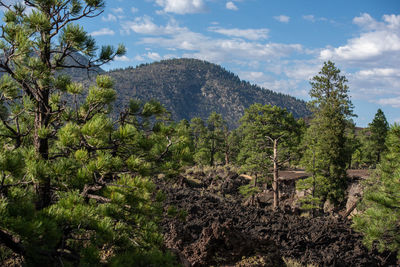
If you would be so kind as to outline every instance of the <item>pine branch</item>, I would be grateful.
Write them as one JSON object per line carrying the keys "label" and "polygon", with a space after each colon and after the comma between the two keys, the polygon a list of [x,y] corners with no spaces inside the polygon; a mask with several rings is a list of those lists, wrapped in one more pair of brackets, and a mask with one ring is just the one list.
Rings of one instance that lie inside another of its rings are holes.
{"label": "pine branch", "polygon": [[1,229],[0,230],[0,243],[4,245],[8,248],[12,250],[14,252],[20,255],[25,255],[26,253],[26,252],[25,248],[24,248],[16,237]]}

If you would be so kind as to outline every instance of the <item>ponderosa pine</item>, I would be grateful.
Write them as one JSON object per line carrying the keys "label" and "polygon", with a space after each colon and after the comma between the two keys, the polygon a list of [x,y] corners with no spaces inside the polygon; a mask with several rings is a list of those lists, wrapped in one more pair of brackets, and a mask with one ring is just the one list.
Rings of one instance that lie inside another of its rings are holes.
{"label": "ponderosa pine", "polygon": [[255,174],[268,175],[271,166],[273,170],[273,181],[272,185],[274,193],[274,200],[273,205],[276,209],[279,204],[279,184],[278,179],[279,175],[279,171],[283,164],[289,161],[291,156],[299,143],[301,135],[301,126],[288,111],[277,106],[254,104],[245,110],[244,115],[241,120],[241,124],[240,128],[243,135],[243,139],[239,156],[242,160],[242,170],[251,172]]}
{"label": "ponderosa pine", "polygon": [[186,145],[190,138],[188,128],[171,124],[163,107],[154,101],[147,103],[131,101],[115,122],[109,115],[112,103],[116,97],[112,80],[105,76],[98,76],[95,84],[86,89],[80,84],[72,82],[68,76],[60,75],[59,70],[72,67],[66,63],[79,52],[88,58],[88,64],[76,63],[74,67],[89,70],[125,53],[125,49],[121,44],[117,49],[104,45],[97,54],[95,41],[76,23],[81,19],[96,16],[102,13],[104,2],[100,0],[32,0],[10,5],[5,1],[0,1],[4,12],[0,46],[0,70],[3,74],[0,81],[0,245],[22,257],[25,264],[34,266],[79,265],[119,264],[128,262],[140,265],[169,265],[172,259],[162,252],[162,239],[156,223],[160,206],[153,202],[156,197],[153,184],[148,177],[159,172],[178,168],[189,152]]}
{"label": "ponderosa pine", "polygon": [[205,123],[201,118],[196,117],[191,120],[192,137],[194,141],[195,147],[195,151],[194,158],[197,164],[212,166],[214,166],[217,160],[220,161],[226,152],[225,139],[227,128],[226,122],[223,120],[221,115],[213,111],[209,116]]}
{"label": "ponderosa pine", "polygon": [[346,176],[346,170],[347,166],[350,161],[351,154],[347,148],[346,130],[349,124],[349,119],[354,116],[352,111],[353,107],[348,92],[347,80],[345,76],[340,75],[340,70],[331,62],[329,61],[324,63],[319,75],[313,77],[310,83],[311,85],[310,95],[312,99],[310,103],[310,108],[313,113],[313,116],[305,136],[306,144],[306,150],[303,158],[303,162],[308,172],[313,173],[314,181],[307,184],[320,186],[318,189],[313,188],[313,192],[318,192],[318,197],[323,200],[328,199],[334,202],[342,200],[347,185]]}
{"label": "ponderosa pine", "polygon": [[377,246],[380,251],[389,250],[397,253],[398,260],[400,257],[400,165],[400,127],[397,123],[391,126],[387,136],[386,143],[387,151],[383,154],[381,162],[377,166],[376,171],[366,180],[362,202],[357,207],[360,212],[353,219],[353,227],[358,231],[364,233],[364,243],[370,248]]}

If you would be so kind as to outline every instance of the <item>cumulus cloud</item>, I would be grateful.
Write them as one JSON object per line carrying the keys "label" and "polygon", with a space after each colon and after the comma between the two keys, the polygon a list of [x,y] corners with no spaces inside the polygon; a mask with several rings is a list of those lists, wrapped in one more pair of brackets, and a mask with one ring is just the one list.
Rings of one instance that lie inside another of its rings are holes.
{"label": "cumulus cloud", "polygon": [[117,17],[116,16],[112,14],[108,14],[107,16],[103,16],[101,19],[102,21],[106,22],[115,21],[113,22],[117,21]]}
{"label": "cumulus cloud", "polygon": [[368,14],[364,14],[359,17],[354,18],[353,22],[361,27],[364,31],[357,37],[348,40],[347,44],[336,48],[327,48],[322,50],[319,57],[324,60],[328,59],[350,61],[362,61],[382,59],[384,58],[392,61],[395,52],[397,59],[400,54],[400,15],[387,15],[383,16],[383,22],[377,21]]}
{"label": "cumulus cloud", "polygon": [[226,61],[231,62],[245,62],[278,59],[289,56],[294,53],[304,53],[303,47],[299,44],[264,43],[260,40],[267,38],[268,29],[226,29],[218,27],[212,27],[208,30],[218,32],[226,36],[226,38],[213,38],[204,34],[194,32],[187,28],[179,26],[177,22],[171,20],[165,25],[159,25],[155,24],[151,17],[146,16],[137,18],[133,21],[125,23],[123,27],[126,32],[132,32],[145,35],[140,39],[139,43],[154,47],[170,50],[177,50],[181,52],[183,57],[193,57],[218,63]]}
{"label": "cumulus cloud", "polygon": [[137,61],[144,61],[145,60],[143,56],[139,55],[136,55],[134,59]]}
{"label": "cumulus cloud", "polygon": [[383,105],[389,105],[395,108],[400,108],[400,97],[397,97],[393,98],[387,98],[379,99],[375,102],[378,104]]}
{"label": "cumulus cloud", "polygon": [[203,0],[155,0],[156,4],[163,8],[163,11],[167,13],[186,14],[195,13],[199,13],[204,12],[206,8],[204,3]]}
{"label": "cumulus cloud", "polygon": [[95,32],[90,33],[90,35],[95,36],[111,35],[114,35],[115,33],[114,31],[108,28],[103,28],[97,31],[93,31]]}
{"label": "cumulus cloud", "polygon": [[238,9],[238,7],[231,1],[230,1],[226,3],[226,7],[227,9],[237,11]]}
{"label": "cumulus cloud", "polygon": [[343,70],[347,71],[345,74],[349,81],[350,91],[351,96],[356,99],[394,108],[400,108],[400,22],[400,15],[383,15],[380,21],[365,13],[353,19],[353,23],[359,26],[360,30],[358,35],[348,40],[345,45],[337,47],[330,47],[320,50],[319,59],[324,60],[333,60],[338,63]]}
{"label": "cumulus cloud", "polygon": [[284,23],[288,23],[290,21],[290,17],[285,15],[280,15],[278,16],[274,16],[274,19],[280,22]]}
{"label": "cumulus cloud", "polygon": [[[332,60],[349,70],[346,74],[351,90],[351,95],[356,99],[361,99],[382,105],[389,105],[393,107],[400,107],[398,103],[400,92],[398,89],[400,86],[400,15],[384,15],[381,20],[377,20],[367,13],[365,13],[353,19],[353,23],[360,27],[359,35],[353,38],[349,39],[345,45],[337,47],[328,47],[320,51],[319,59],[324,60]],[[391,98],[381,98],[382,95],[391,96]]]}
{"label": "cumulus cloud", "polygon": [[182,55],[185,57],[192,57],[215,62],[234,61],[263,60],[277,59],[288,56],[292,53],[298,53],[302,51],[302,46],[297,44],[284,44],[270,43],[264,44],[260,43],[248,42],[243,40],[231,39],[213,39],[197,33],[185,32],[165,38],[161,37],[147,38],[143,38],[141,42],[145,44],[157,45],[166,48],[175,48],[187,51]]}
{"label": "cumulus cloud", "polygon": [[374,76],[375,77],[400,77],[400,69],[388,68],[374,68],[372,69],[362,70],[357,73],[360,76],[365,78]]}
{"label": "cumulus cloud", "polygon": [[147,16],[138,17],[131,21],[126,21],[121,24],[123,32],[128,34],[132,31],[136,33],[150,35],[167,35],[174,34],[178,32],[187,31],[187,29],[178,26],[174,20],[170,20],[166,26],[162,26],[156,25],[151,17]]}
{"label": "cumulus cloud", "polygon": [[316,19],[314,15],[303,15],[302,18],[309,21],[314,22],[316,21]]}
{"label": "cumulus cloud", "polygon": [[118,14],[123,14],[124,12],[123,8],[119,7],[117,8],[111,8],[112,12]]}
{"label": "cumulus cloud", "polygon": [[209,31],[215,32],[228,36],[244,38],[250,40],[258,40],[267,39],[269,30],[265,28],[259,29],[239,29],[235,28],[231,29],[227,29],[218,27],[211,27],[210,26]]}
{"label": "cumulus cloud", "polygon": [[146,55],[147,57],[153,60],[157,61],[162,59],[162,58],[158,53],[154,52],[148,52]]}
{"label": "cumulus cloud", "polygon": [[124,56],[119,56],[115,57],[115,60],[118,61],[123,62],[127,62],[131,61],[127,56],[123,55]]}
{"label": "cumulus cloud", "polygon": [[367,68],[361,69],[353,73],[350,73],[347,75],[349,80],[350,86],[352,89],[352,93],[356,98],[369,100],[376,103],[376,99],[384,95],[394,95],[392,96],[400,95],[400,91],[398,89],[400,86],[400,68],[385,68],[377,67],[375,68]]}
{"label": "cumulus cloud", "polygon": [[311,22],[322,21],[327,21],[328,19],[324,17],[314,17],[316,16],[309,14],[311,15],[303,15],[302,17],[303,19]]}

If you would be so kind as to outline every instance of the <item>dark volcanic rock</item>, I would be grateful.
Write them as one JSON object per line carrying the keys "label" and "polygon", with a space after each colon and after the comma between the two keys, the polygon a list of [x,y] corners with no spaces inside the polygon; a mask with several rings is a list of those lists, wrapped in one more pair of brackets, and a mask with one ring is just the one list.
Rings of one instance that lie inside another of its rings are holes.
{"label": "dark volcanic rock", "polygon": [[165,207],[173,206],[187,214],[185,218],[171,217],[165,217],[163,223],[166,245],[187,261],[186,266],[232,265],[236,263],[240,266],[251,266],[253,265],[244,264],[242,258],[262,258],[264,264],[257,263],[253,266],[283,266],[282,257],[296,259],[303,264],[312,263],[319,266],[396,266],[396,255],[382,254],[375,250],[369,251],[363,246],[361,235],[353,231],[350,226],[352,222],[346,219],[324,216],[313,218],[300,217],[287,211],[273,211],[252,206],[245,207],[235,198],[225,198],[219,194],[209,192],[204,188],[191,186],[186,183],[184,187],[161,184],[159,186],[167,195]]}

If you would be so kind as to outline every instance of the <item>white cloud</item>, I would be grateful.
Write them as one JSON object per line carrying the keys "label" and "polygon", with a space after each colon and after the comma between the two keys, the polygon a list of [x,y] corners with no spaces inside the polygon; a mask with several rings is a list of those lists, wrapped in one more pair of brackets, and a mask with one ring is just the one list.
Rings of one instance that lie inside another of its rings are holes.
{"label": "white cloud", "polygon": [[140,10],[138,8],[134,7],[132,7],[131,10],[132,13],[136,13]]}
{"label": "white cloud", "polygon": [[95,32],[90,33],[90,35],[95,36],[111,35],[114,35],[115,33],[114,31],[108,28],[103,28],[97,31],[93,31]]}
{"label": "white cloud", "polygon": [[314,22],[316,21],[316,19],[314,15],[303,15],[302,18],[309,21]]}
{"label": "white cloud", "polygon": [[277,59],[288,56],[293,53],[302,53],[302,46],[297,44],[285,44],[271,43],[263,44],[261,43],[247,42],[243,40],[227,39],[212,39],[201,34],[190,32],[184,32],[168,37],[148,37],[141,40],[142,44],[154,45],[168,49],[171,48],[175,48],[186,51],[183,55],[183,57],[192,57],[215,62],[239,62],[255,60],[258,61]]}
{"label": "white cloud", "polygon": [[226,3],[226,7],[227,9],[237,11],[238,9],[238,7],[231,1],[230,1]]}
{"label": "white cloud", "polygon": [[400,108],[400,97],[397,97],[393,98],[385,98],[379,99],[375,102],[381,105],[389,105],[395,108]]}
{"label": "white cloud", "polygon": [[194,13],[199,13],[204,12],[206,8],[204,3],[203,0],[155,0],[156,4],[163,8],[163,11],[169,13],[183,14]]}
{"label": "white cloud", "polygon": [[375,69],[362,70],[357,73],[359,76],[364,77],[370,77],[375,76],[384,77],[400,77],[400,69],[388,68],[373,68]]}
{"label": "white cloud", "polygon": [[[149,46],[176,51],[180,50],[183,57],[193,57],[218,63],[219,62],[247,62],[268,60],[286,57],[293,53],[303,53],[305,52],[302,46],[298,44],[293,44],[267,43],[257,42],[257,40],[267,37],[267,29],[249,29],[245,30],[214,28],[209,29],[217,31],[229,36],[226,38],[212,38],[203,34],[190,31],[188,28],[179,26],[175,21],[169,21],[167,25],[156,25],[150,17],[146,16],[127,23],[123,26],[126,32],[133,31],[140,34],[148,35],[140,39],[139,43]],[[242,37],[246,35],[246,39],[255,39],[250,41],[240,38],[228,38],[231,37]]]}
{"label": "white cloud", "polygon": [[[357,99],[362,99],[382,105],[389,105],[397,108],[397,96],[400,95],[400,66],[400,15],[384,15],[381,20],[377,20],[368,14],[365,13],[353,19],[353,23],[360,27],[360,32],[358,36],[347,40],[346,44],[338,47],[328,47],[320,51],[319,59],[324,60],[333,60],[345,68],[350,69],[346,75],[349,81],[352,96]],[[383,95],[392,95],[394,98],[389,98],[379,99]]]}
{"label": "white cloud", "polygon": [[[322,50],[319,57],[324,60],[328,59],[350,61],[362,61],[371,60],[375,62],[382,59],[386,60],[393,61],[393,58],[398,58],[400,51],[400,15],[397,16],[393,15],[387,15],[383,16],[384,22],[379,22],[374,19],[368,14],[363,14],[362,16],[354,18],[353,22],[358,25],[364,30],[368,30],[366,32],[362,32],[359,37],[356,37],[348,40],[347,44],[336,48],[327,48]],[[397,53],[396,57],[393,53]]]}
{"label": "white cloud", "polygon": [[280,15],[278,16],[274,16],[274,19],[280,22],[284,23],[288,23],[290,21],[290,17],[289,17],[285,15]]}
{"label": "white cloud", "polygon": [[354,96],[359,99],[366,99],[371,101],[375,101],[375,100],[383,95],[400,95],[398,88],[400,88],[400,68],[381,68],[377,67],[375,68],[369,68],[361,69],[357,72],[346,74],[349,80],[351,91]]}
{"label": "white cloud", "polygon": [[136,18],[132,21],[127,21],[121,24],[123,32],[128,34],[132,31],[136,33],[150,35],[167,35],[174,34],[178,32],[187,31],[187,29],[179,27],[174,20],[170,20],[166,26],[159,26],[154,23],[152,17],[146,16]]}
{"label": "white cloud", "polygon": [[147,57],[153,60],[157,61],[162,59],[162,58],[158,53],[154,52],[148,52],[146,55]]}
{"label": "white cloud", "polygon": [[107,16],[103,16],[101,19],[102,21],[106,22],[115,21],[113,22],[117,21],[117,17],[116,16],[112,14],[108,14]]}
{"label": "white cloud", "polygon": [[304,98],[308,93],[308,91],[303,89],[299,87],[300,81],[292,79],[280,79],[275,76],[268,73],[268,71],[264,72],[256,71],[247,71],[243,72],[239,72],[239,77],[242,79],[247,80],[264,88],[290,95]]}
{"label": "white cloud", "polygon": [[321,68],[320,64],[314,64],[310,62],[296,62],[292,65],[287,67],[285,67],[284,71],[287,76],[288,77],[292,79],[299,80],[304,80],[308,81],[318,73],[318,72]]}
{"label": "white cloud", "polygon": [[112,12],[118,14],[123,14],[124,12],[123,8],[119,7],[117,8],[111,8]]}
{"label": "white cloud", "polygon": [[[327,21],[328,19],[324,17],[314,17],[316,16],[309,14],[311,15],[303,15],[302,17],[303,19],[314,23],[314,22],[319,21]],[[333,22],[332,20],[331,22]]]}
{"label": "white cloud", "polygon": [[264,28],[265,29],[239,29],[235,28],[231,29],[227,29],[218,27],[211,27],[210,26],[209,31],[215,32],[228,36],[244,38],[251,40],[256,40],[267,39],[269,30]]}
{"label": "white cloud", "polygon": [[244,79],[247,80],[255,81],[255,80],[259,81],[259,80],[264,78],[265,76],[263,72],[257,71],[250,71],[248,72],[242,72],[240,76]]}
{"label": "white cloud", "polygon": [[137,61],[144,61],[145,60],[144,57],[143,57],[140,55],[136,55],[134,59]]}
{"label": "white cloud", "polygon": [[123,55],[124,56],[116,57],[115,59],[116,61],[127,62],[131,61],[127,56]]}

